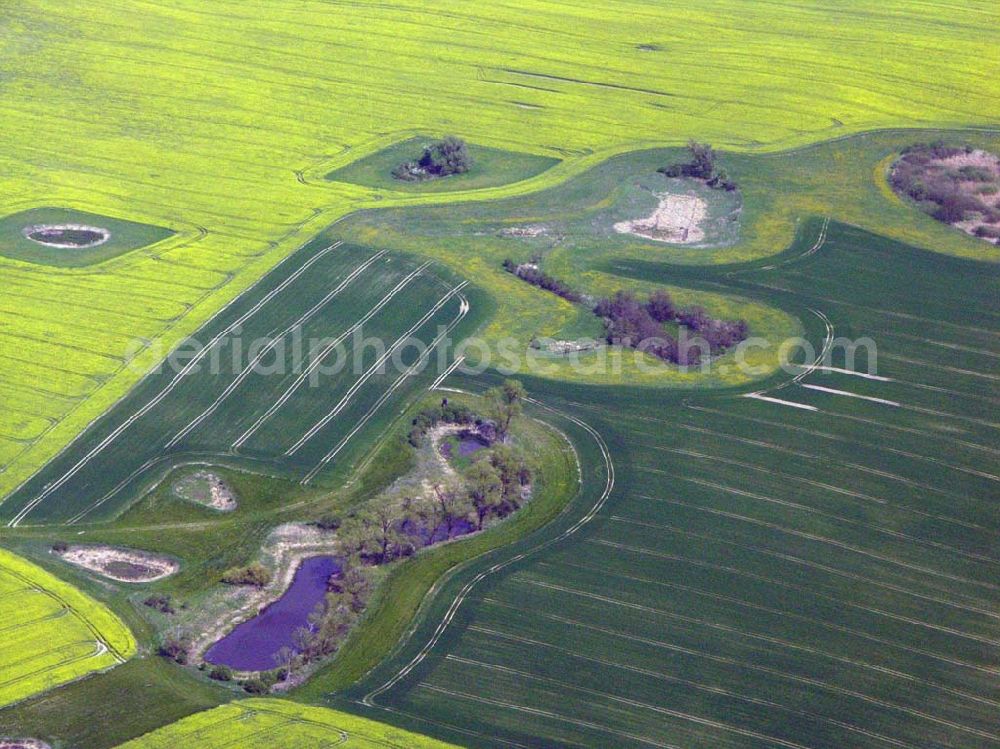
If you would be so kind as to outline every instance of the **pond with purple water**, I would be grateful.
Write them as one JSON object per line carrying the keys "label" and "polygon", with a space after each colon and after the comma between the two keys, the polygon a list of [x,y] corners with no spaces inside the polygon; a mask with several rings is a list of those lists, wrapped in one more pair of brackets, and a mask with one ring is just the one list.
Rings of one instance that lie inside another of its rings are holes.
{"label": "pond with purple water", "polygon": [[305,559],[299,566],[289,587],[281,597],[254,617],[238,625],[230,633],[210,647],[204,658],[211,664],[224,665],[238,671],[264,671],[277,667],[275,656],[282,647],[294,648],[294,633],[301,627],[308,626],[308,616],[325,598],[330,577],[341,571],[340,559],[333,556],[318,556]]}
{"label": "pond with purple water", "polygon": [[471,456],[480,451],[489,447],[490,443],[479,435],[468,430],[457,434],[450,435],[441,441],[440,450],[442,455],[458,468],[463,468],[471,462]]}

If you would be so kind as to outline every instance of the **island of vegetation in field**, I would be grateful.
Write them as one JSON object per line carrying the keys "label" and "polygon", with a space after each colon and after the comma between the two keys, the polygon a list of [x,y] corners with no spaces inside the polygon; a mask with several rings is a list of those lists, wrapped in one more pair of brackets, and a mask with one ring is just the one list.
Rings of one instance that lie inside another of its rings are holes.
{"label": "island of vegetation in field", "polygon": [[929,144],[918,144],[905,149],[901,157],[892,165],[889,181],[895,190],[916,203],[921,209],[939,221],[953,226],[971,235],[1000,244],[1000,158],[994,153],[968,145],[956,146],[936,142]]}
{"label": "island of vegetation in field", "polygon": [[259,694],[302,682],[343,645],[365,613],[373,594],[394,565],[450,541],[480,534],[534,501],[540,461],[536,454],[539,444],[551,439],[520,414],[526,393],[518,381],[508,381],[478,398],[445,399],[416,411],[396,447],[408,453],[408,468],[368,499],[346,512],[323,513],[310,522],[289,522],[272,530],[254,559],[223,571],[215,585],[182,605],[167,593],[156,593],[143,600],[162,632],[159,654],[182,665],[196,666],[217,681],[237,681],[249,693]]}
{"label": "island of vegetation in field", "polygon": [[103,545],[70,545],[63,543],[58,543],[52,546],[53,553],[66,562],[119,582],[136,583],[147,583],[167,577],[177,572],[179,564],[172,559],[140,550],[121,548]]}
{"label": "island of vegetation in field", "polygon": [[0,254],[19,260],[46,265],[75,267],[93,264],[127,252],[155,244],[173,236],[174,232],[163,227],[62,207],[36,207],[0,217]]}
{"label": "island of vegetation in field", "polygon": [[470,170],[474,162],[465,141],[455,136],[446,136],[441,140],[424,146],[422,155],[416,160],[405,161],[393,168],[392,175],[395,179],[410,182],[437,179],[465,173]]}
{"label": "island of vegetation in field", "polygon": [[457,136],[434,138],[420,136],[406,139],[350,162],[325,174],[325,180],[350,183],[381,189],[408,192],[438,192],[496,187],[532,178],[558,164],[560,159],[554,157],[478,145]]}
{"label": "island of vegetation in field", "polygon": [[230,512],[236,509],[238,505],[237,499],[233,490],[221,476],[214,472],[202,469],[183,475],[172,484],[172,490],[178,497],[221,512]]}

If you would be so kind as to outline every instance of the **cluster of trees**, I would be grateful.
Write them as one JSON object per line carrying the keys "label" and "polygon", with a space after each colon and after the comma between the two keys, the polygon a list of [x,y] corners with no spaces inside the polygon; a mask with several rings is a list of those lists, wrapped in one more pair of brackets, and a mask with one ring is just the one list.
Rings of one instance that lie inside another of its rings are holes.
{"label": "cluster of trees", "polygon": [[564,282],[541,271],[536,264],[517,264],[509,258],[504,260],[503,269],[530,284],[551,292],[573,303],[579,303],[583,297]]}
{"label": "cluster of trees", "polygon": [[486,440],[491,441],[491,430],[484,420],[478,416],[466,406],[450,404],[447,399],[443,399],[439,406],[420,411],[412,422],[412,426],[407,439],[413,447],[419,447],[423,444],[428,431],[442,423],[460,425],[475,425]]}
{"label": "cluster of trees", "polygon": [[405,181],[418,181],[465,173],[472,167],[473,162],[465,141],[455,136],[447,136],[441,140],[426,146],[420,158],[416,161],[407,161],[397,166],[392,173],[394,178]]}
{"label": "cluster of trees", "polygon": [[336,651],[367,606],[372,590],[372,568],[411,555],[421,548],[458,536],[481,530],[489,519],[505,517],[522,506],[525,488],[531,485],[532,474],[524,455],[511,445],[497,443],[469,466],[461,482],[434,485],[434,498],[405,498],[400,502],[385,502],[362,510],[344,519],[339,531],[340,542],[346,555],[342,571],[331,577],[325,599],[309,617],[309,625],[298,630],[294,636],[295,648],[279,652],[276,657],[278,670],[293,670]]}
{"label": "cluster of trees", "polygon": [[[601,299],[594,308],[594,313],[604,319],[608,343],[637,348],[672,363],[689,366],[698,365],[705,356],[720,352],[744,340],[749,333],[745,320],[730,321],[712,318],[702,306],[679,309],[665,290],[654,291],[645,303],[639,301],[632,292],[620,290],[613,297]],[[667,333],[663,325],[668,322],[676,322],[679,326],[698,334],[681,345],[675,337]]]}
{"label": "cluster of trees", "polygon": [[686,177],[704,180],[709,187],[731,191],[735,191],[739,186],[730,179],[726,171],[716,167],[716,155],[711,145],[691,140],[688,145],[688,150],[692,158],[686,162],[678,162],[657,170],[668,177]]}
{"label": "cluster of trees", "polygon": [[434,484],[432,496],[412,497],[378,503],[360,510],[345,518],[338,532],[339,542],[347,558],[355,560],[357,564],[370,566],[384,564],[409,556],[422,548],[453,537],[481,530],[489,520],[504,518],[519,509],[532,479],[530,464],[521,448],[498,441],[491,447],[480,452],[459,479]]}
{"label": "cluster of trees", "polygon": [[224,572],[221,578],[222,582],[232,585],[249,585],[259,587],[263,587],[270,583],[272,578],[271,572],[260,563],[253,563],[245,566],[232,568]]}
{"label": "cluster of trees", "polygon": [[322,519],[323,526],[336,529],[343,558],[341,570],[330,578],[325,599],[309,616],[309,624],[293,633],[295,648],[282,648],[275,656],[275,669],[240,682],[250,693],[264,693],[294,670],[336,651],[367,606],[373,589],[372,568],[411,555],[421,548],[482,529],[491,518],[503,518],[520,508],[532,481],[532,472],[523,450],[506,442],[512,422],[520,412],[526,392],[520,382],[509,380],[485,393],[491,420],[487,422],[465,406],[455,405],[444,399],[439,406],[418,413],[410,439],[422,442],[428,430],[441,422],[488,427],[496,435],[489,448],[481,451],[460,478],[433,486],[433,496],[411,497],[377,503],[363,507],[342,519],[330,517]]}
{"label": "cluster of trees", "polygon": [[[949,170],[941,161],[976,150],[971,146],[951,146],[939,141],[928,144],[918,144],[908,147],[892,169],[889,180],[894,189],[920,204],[921,208],[939,221],[951,224],[966,220],[970,214],[981,213],[986,224],[1000,224],[1000,207],[988,203],[983,197],[1000,193],[1000,176],[987,169],[971,165]],[[1000,231],[993,233],[990,227],[980,227],[986,230],[979,234],[986,237],[1000,236]]]}

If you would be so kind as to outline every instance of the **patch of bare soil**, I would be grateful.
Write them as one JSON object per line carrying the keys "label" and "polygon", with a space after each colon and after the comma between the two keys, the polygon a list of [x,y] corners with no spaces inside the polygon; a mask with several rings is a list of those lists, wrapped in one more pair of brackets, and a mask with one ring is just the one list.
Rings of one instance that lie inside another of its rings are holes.
{"label": "patch of bare soil", "polygon": [[178,571],[179,565],[175,561],[146,552],[99,545],[89,546],[72,546],[57,555],[67,562],[120,582],[135,583],[151,582],[170,576]]}
{"label": "patch of bare soil", "polygon": [[238,505],[235,494],[229,485],[218,475],[209,471],[201,470],[183,477],[174,483],[172,490],[180,498],[206,506],[210,508],[224,512],[230,512],[236,509]]}
{"label": "patch of bare soil", "polygon": [[519,227],[509,227],[501,230],[501,236],[507,237],[526,238],[535,238],[548,235],[548,230],[545,226],[539,225],[530,225]]}
{"label": "patch of bare soil", "polygon": [[675,244],[691,244],[703,241],[705,236],[702,224],[707,216],[707,204],[701,197],[666,193],[656,193],[659,203],[653,214],[645,218],[619,222],[614,224],[614,230],[619,233],[630,234],[652,240]]}
{"label": "patch of bare soil", "polygon": [[37,739],[25,738],[0,738],[0,749],[51,749],[50,745]]}

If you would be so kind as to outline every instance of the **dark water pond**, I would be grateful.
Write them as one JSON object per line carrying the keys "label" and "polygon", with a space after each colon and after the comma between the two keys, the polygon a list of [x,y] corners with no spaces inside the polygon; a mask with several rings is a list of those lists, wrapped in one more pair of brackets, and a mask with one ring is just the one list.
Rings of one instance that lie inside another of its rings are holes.
{"label": "dark water pond", "polygon": [[291,584],[282,597],[264,609],[260,614],[240,624],[225,637],[217,642],[206,652],[205,660],[213,664],[225,665],[240,671],[261,671],[276,668],[275,655],[282,647],[294,647],[293,634],[299,628],[308,625],[308,616],[325,597],[329,577],[341,570],[339,558],[331,556],[316,556],[304,560],[297,570]]}
{"label": "dark water pond", "polygon": [[[440,449],[442,454],[447,458],[460,457],[464,458],[472,455],[479,451],[489,447],[489,442],[476,434],[468,432],[463,432],[442,442]],[[457,446],[457,455],[455,449]]]}
{"label": "dark water pond", "polygon": [[30,240],[42,244],[60,247],[73,247],[86,248],[104,243],[109,238],[107,233],[96,229],[72,227],[43,227],[31,232],[26,235]]}

